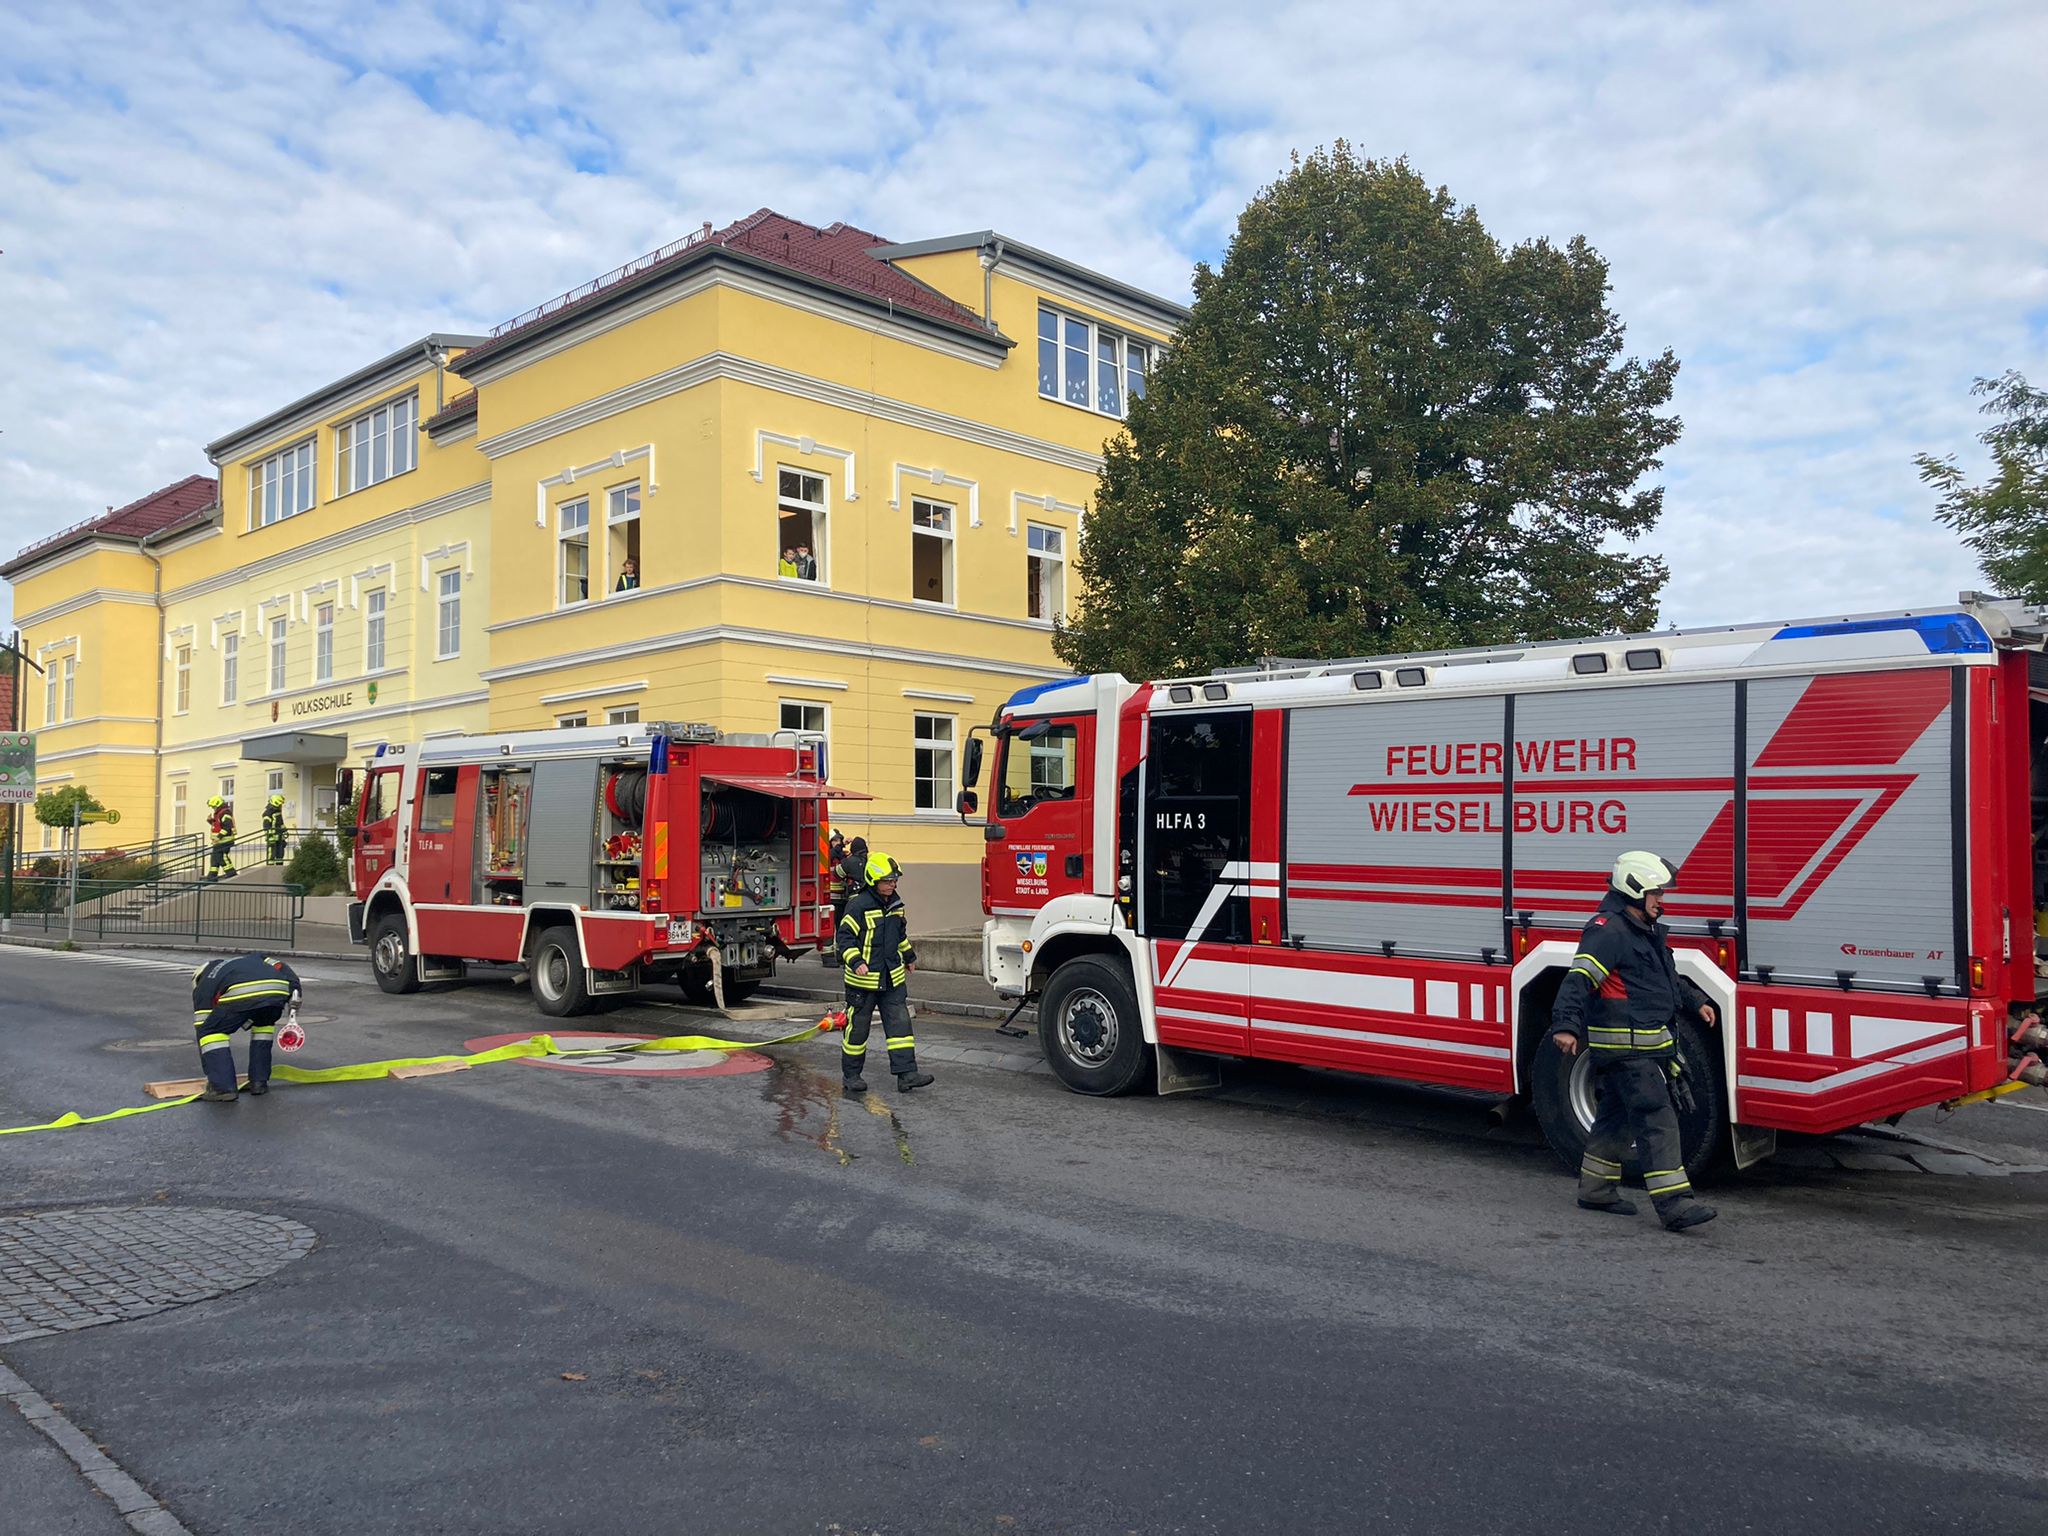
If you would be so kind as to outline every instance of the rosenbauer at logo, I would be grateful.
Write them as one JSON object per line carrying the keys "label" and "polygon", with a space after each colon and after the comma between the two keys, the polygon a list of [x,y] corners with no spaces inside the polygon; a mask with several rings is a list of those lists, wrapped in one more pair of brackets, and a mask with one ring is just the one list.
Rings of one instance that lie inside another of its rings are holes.
{"label": "rosenbauer at logo", "polygon": [[1945,958],[1945,949],[1933,949],[1923,952],[1917,949],[1888,948],[1861,946],[1854,943],[1842,943],[1839,948],[1845,956],[1864,958],[1910,960],[1921,959],[1937,961]]}

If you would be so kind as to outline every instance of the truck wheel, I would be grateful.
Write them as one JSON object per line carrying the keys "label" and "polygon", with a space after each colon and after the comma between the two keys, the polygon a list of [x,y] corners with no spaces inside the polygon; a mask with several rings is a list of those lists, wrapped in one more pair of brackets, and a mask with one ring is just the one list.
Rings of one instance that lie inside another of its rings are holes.
{"label": "truck wheel", "polygon": [[421,984],[415,958],[410,950],[407,923],[402,913],[391,912],[379,917],[370,928],[369,945],[374,977],[381,990],[388,994],[401,995],[416,993]]}
{"label": "truck wheel", "polygon": [[[1694,1020],[1681,1019],[1673,1025],[1682,1073],[1671,1094],[1678,1117],[1684,1166],[1692,1180],[1705,1181],[1719,1170],[1731,1154],[1727,1092],[1712,1036]],[[1545,1023],[1530,1067],[1531,1105],[1548,1145],[1573,1172],[1577,1172],[1589,1136],[1594,1110],[1594,1077],[1591,1051],[1583,1049],[1569,1058],[1557,1047]],[[1641,1168],[1632,1157],[1624,1161],[1625,1176],[1640,1180]]]}
{"label": "truck wheel", "polygon": [[543,930],[535,940],[529,962],[532,993],[537,1006],[544,1015],[559,1018],[577,1016],[587,1012],[593,1003],[587,985],[587,975],[574,927],[554,926]]}
{"label": "truck wheel", "polygon": [[1133,1090],[1149,1076],[1154,1058],[1143,1037],[1137,998],[1129,977],[1120,966],[1097,957],[1081,957],[1062,964],[1055,971],[1040,1000],[1038,1014],[1041,1049],[1054,1074],[1072,1091],[1093,1096],[1116,1096]]}

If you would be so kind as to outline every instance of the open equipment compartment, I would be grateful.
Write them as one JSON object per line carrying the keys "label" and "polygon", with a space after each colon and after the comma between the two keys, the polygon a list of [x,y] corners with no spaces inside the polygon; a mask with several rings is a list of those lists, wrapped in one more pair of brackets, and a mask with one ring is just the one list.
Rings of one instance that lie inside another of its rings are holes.
{"label": "open equipment compartment", "polygon": [[793,833],[797,821],[795,801],[781,796],[720,781],[707,774],[701,797],[698,896],[700,913],[709,916],[789,911],[793,897]]}

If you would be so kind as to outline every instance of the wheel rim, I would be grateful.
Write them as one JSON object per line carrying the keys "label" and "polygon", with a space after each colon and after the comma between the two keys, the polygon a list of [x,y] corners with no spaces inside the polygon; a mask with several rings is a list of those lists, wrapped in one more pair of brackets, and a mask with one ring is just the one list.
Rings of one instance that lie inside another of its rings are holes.
{"label": "wheel rim", "polygon": [[1573,1060],[1567,1084],[1567,1096],[1571,1111],[1582,1134],[1589,1134],[1595,1117],[1596,1109],[1596,1094],[1593,1068],[1590,1053],[1582,1049]]}
{"label": "wheel rim", "polygon": [[1062,1007],[1058,1019],[1059,1039],[1062,1051],[1077,1064],[1092,1068],[1106,1065],[1115,1054],[1120,1031],[1116,1009],[1104,994],[1092,988],[1080,988],[1070,995]]}
{"label": "wheel rim", "polygon": [[378,938],[374,951],[375,964],[381,973],[391,976],[401,975],[405,958],[405,946],[403,938],[395,932],[386,932]]}
{"label": "wheel rim", "polygon": [[545,996],[551,1000],[557,1000],[566,994],[569,981],[569,967],[566,955],[559,946],[550,945],[543,948],[536,974],[536,980]]}

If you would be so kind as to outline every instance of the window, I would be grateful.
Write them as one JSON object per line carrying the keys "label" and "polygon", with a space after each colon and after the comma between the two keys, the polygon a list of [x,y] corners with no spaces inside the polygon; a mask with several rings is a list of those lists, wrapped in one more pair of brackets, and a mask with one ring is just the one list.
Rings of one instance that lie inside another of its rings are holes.
{"label": "window", "polygon": [[331,602],[317,605],[315,612],[314,681],[329,682],[333,676],[333,652],[335,607]]}
{"label": "window", "polygon": [[365,640],[364,668],[366,672],[377,672],[385,667],[385,645],[387,593],[384,588],[370,590],[366,595]]}
{"label": "window", "polygon": [[222,656],[222,685],[221,700],[223,704],[234,704],[238,698],[239,642],[240,636],[238,632],[230,632],[221,636]]}
{"label": "window", "polygon": [[189,645],[179,646],[176,652],[175,669],[174,709],[177,714],[184,714],[189,711],[191,694],[191,677],[193,648]]}
{"label": "window", "polygon": [[452,831],[454,827],[457,795],[458,769],[451,767],[430,769],[425,772],[418,825],[420,831]]}
{"label": "window", "polygon": [[640,487],[637,481],[626,485],[610,488],[606,498],[606,524],[607,592],[635,591],[641,584],[640,567]]}
{"label": "window", "polygon": [[45,725],[53,725],[59,722],[59,670],[57,664],[53,662],[44,674],[44,701],[43,716]]}
{"label": "window", "polygon": [[180,838],[186,835],[189,814],[188,785],[183,779],[172,785],[171,832],[173,837]]}
{"label": "window", "polygon": [[394,768],[375,769],[368,775],[359,816],[359,824],[366,827],[395,815],[401,770]]}
{"label": "window", "polygon": [[1031,619],[1049,623],[1064,616],[1064,550],[1063,529],[1027,523],[1027,599],[1028,615]]}
{"label": "window", "polygon": [[585,602],[589,597],[590,557],[589,501],[587,497],[563,503],[558,509],[558,608]]}
{"label": "window", "polygon": [[235,779],[232,775],[222,777],[219,781],[218,794],[231,810],[235,799]]}
{"label": "window", "polygon": [[408,395],[378,407],[337,429],[336,495],[344,495],[413,469],[417,462],[417,395]]}
{"label": "window", "polygon": [[310,509],[314,503],[314,445],[311,439],[250,465],[250,527],[265,526]]}
{"label": "window", "polygon": [[778,472],[778,573],[782,578],[821,582],[828,581],[826,534],[827,513],[825,480],[820,476],[784,468]]}
{"label": "window", "polygon": [[67,721],[76,719],[76,680],[77,658],[75,655],[62,658],[62,698],[63,718]]}
{"label": "window", "polygon": [[1077,728],[1071,725],[1033,725],[1008,738],[1004,760],[1003,780],[999,790],[997,812],[1002,819],[1020,816],[1041,800],[1072,798],[1077,780]]}
{"label": "window", "polygon": [[914,805],[918,811],[949,811],[953,809],[954,755],[956,716],[919,713],[914,716]]}
{"label": "window", "polygon": [[[1212,942],[1244,943],[1250,940],[1249,901],[1243,885],[1227,885],[1225,873],[1250,857],[1250,809],[1252,790],[1252,712],[1248,710],[1210,715],[1186,714],[1155,716],[1150,720],[1139,840],[1141,931],[1149,937],[1181,938],[1203,934]],[[1227,892],[1219,907],[1212,903],[1217,892]]]}
{"label": "window", "polygon": [[1150,344],[1085,320],[1042,307],[1039,314],[1039,394],[1118,418],[1125,414],[1128,400],[1143,397],[1154,349]]}
{"label": "window", "polygon": [[922,499],[912,499],[912,597],[914,601],[949,606],[954,603],[954,510],[951,506]]}
{"label": "window", "polygon": [[265,801],[267,807],[271,796],[282,794],[284,790],[285,776],[283,769],[272,769],[266,774]]}
{"label": "window", "polygon": [[611,708],[606,711],[606,724],[614,726],[640,723],[640,710],[638,705],[627,706]]}
{"label": "window", "polygon": [[584,728],[588,725],[588,714],[580,712],[562,715],[557,717],[557,728],[564,729]]}
{"label": "window", "polygon": [[779,705],[779,729],[786,731],[794,731],[813,736],[825,736],[828,732],[828,707],[823,703],[795,700],[780,700]]}
{"label": "window", "polygon": [[287,672],[287,617],[278,615],[269,622],[269,692],[280,693],[286,688]]}
{"label": "window", "polygon": [[449,570],[439,575],[437,606],[437,659],[446,659],[458,656],[460,649],[461,615],[461,571]]}

